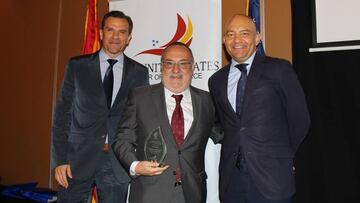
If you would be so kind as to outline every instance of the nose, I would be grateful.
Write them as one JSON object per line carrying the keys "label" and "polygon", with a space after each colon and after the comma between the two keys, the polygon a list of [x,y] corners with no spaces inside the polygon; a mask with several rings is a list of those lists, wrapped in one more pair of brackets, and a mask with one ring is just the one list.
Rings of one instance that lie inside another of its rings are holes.
{"label": "nose", "polygon": [[114,32],[112,36],[112,38],[117,39],[119,38],[120,34],[119,32]]}
{"label": "nose", "polygon": [[240,34],[235,34],[234,39],[235,42],[237,42],[241,41],[242,38]]}
{"label": "nose", "polygon": [[172,69],[173,72],[180,72],[180,70],[179,63],[175,63]]}

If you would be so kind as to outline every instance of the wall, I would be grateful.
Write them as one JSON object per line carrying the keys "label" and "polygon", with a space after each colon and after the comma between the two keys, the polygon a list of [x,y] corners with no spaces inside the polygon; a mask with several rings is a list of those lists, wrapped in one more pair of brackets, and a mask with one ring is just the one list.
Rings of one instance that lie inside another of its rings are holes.
{"label": "wall", "polygon": [[[48,186],[50,147],[51,116],[54,99],[58,92],[63,76],[65,64],[70,57],[81,53],[83,38],[86,6],[87,0],[53,0],[49,1],[41,0],[24,1],[20,0],[2,0],[0,16],[1,31],[0,36],[2,43],[0,66],[1,67],[0,84],[1,97],[0,102],[0,184],[8,185],[35,181],[39,182],[39,186],[44,187]],[[265,4],[266,14],[266,52],[270,55],[291,59],[290,2],[283,0],[279,0]],[[222,6],[223,18],[223,25],[234,13],[245,12],[245,0],[223,0]],[[98,0],[98,9],[100,19],[108,9],[106,0]],[[226,63],[225,57],[222,63]]]}
{"label": "wall", "polygon": [[0,154],[1,158],[0,175],[2,177],[1,184],[10,184],[34,181],[40,181],[44,187],[47,181],[49,160],[49,134],[50,130],[52,101],[53,81],[53,71],[56,45],[57,21],[57,14],[59,10],[59,0],[45,1],[19,1],[7,0],[1,2],[2,4],[0,21],[2,26],[1,37],[2,40],[1,61],[0,91],[2,95],[0,102],[1,113],[0,130]]}
{"label": "wall", "polygon": [[[284,0],[268,1],[264,0],[265,4],[265,38],[266,54],[270,56],[284,58],[291,61],[292,57],[291,34],[291,5],[289,0]],[[223,0],[222,7],[222,18],[223,27],[222,31],[223,33],[227,22],[234,14],[239,13],[246,14],[246,0]],[[225,56],[224,48],[223,50],[223,65],[229,62],[228,61]]]}
{"label": "wall", "polygon": [[[49,170],[51,115],[53,106],[53,99],[56,95],[63,76],[64,66],[68,57],[81,54],[86,6],[87,1],[59,0],[44,1],[40,0],[25,1],[19,0],[3,0],[1,3],[0,22],[2,29],[0,33],[2,44],[0,65],[1,69],[0,80],[0,90],[1,94],[0,105],[0,174],[1,178],[0,183],[5,185],[37,181],[42,188],[48,185]],[[107,0],[98,0],[99,17],[103,15],[107,9]]]}

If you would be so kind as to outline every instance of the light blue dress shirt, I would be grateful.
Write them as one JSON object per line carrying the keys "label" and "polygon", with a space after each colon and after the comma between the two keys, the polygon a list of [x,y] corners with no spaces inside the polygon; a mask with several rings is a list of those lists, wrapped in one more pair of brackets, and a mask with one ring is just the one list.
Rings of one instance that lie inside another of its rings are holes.
{"label": "light blue dress shirt", "polygon": [[[114,83],[113,86],[112,100],[111,105],[112,105],[120,88],[122,80],[123,71],[124,57],[123,53],[122,53],[115,58],[114,59],[118,60],[114,65],[113,68]],[[112,59],[114,58],[109,57],[104,51],[102,48],[99,53],[100,69],[102,82],[103,82],[107,68],[109,67],[108,59]],[[105,144],[106,143],[107,145],[108,141],[108,136],[106,136]]]}
{"label": "light blue dress shirt", "polygon": [[[228,98],[228,99],[234,111],[236,112],[236,101],[237,83],[241,76],[241,71],[237,68],[234,66],[238,64],[233,58],[231,61],[231,63],[228,78],[227,92]],[[256,52],[254,52],[244,63],[249,65],[246,66],[247,70],[247,75],[249,75],[253,60]]]}
{"label": "light blue dress shirt", "polygon": [[[111,105],[112,105],[120,88],[122,80],[123,70],[124,57],[123,53],[114,58],[114,59],[118,60],[118,62],[114,64],[113,69],[114,80],[113,89],[112,100]],[[102,82],[103,82],[106,71],[109,66],[108,59],[113,59],[107,55],[102,48],[99,53],[100,67]]]}

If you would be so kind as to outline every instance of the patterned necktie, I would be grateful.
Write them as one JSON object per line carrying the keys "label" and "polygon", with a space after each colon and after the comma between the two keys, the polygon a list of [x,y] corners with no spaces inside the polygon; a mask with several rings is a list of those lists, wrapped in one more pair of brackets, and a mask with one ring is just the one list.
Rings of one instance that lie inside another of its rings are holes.
{"label": "patterned necktie", "polygon": [[[176,102],[176,106],[172,116],[171,123],[172,132],[175,138],[176,143],[179,149],[182,144],[183,144],[184,140],[184,118],[182,109],[180,103],[183,97],[183,95],[172,95],[172,97],[174,97]],[[181,174],[180,167],[179,164],[176,170],[176,182],[181,182]]]}
{"label": "patterned necktie", "polygon": [[249,64],[238,64],[234,66],[239,69],[241,72],[241,76],[239,80],[237,85],[236,100],[236,112],[239,117],[241,114],[243,101],[244,99],[245,88],[247,80],[247,71],[246,66]]}
{"label": "patterned necktie", "polygon": [[112,101],[113,85],[114,80],[113,71],[113,67],[117,60],[113,59],[108,59],[109,66],[105,74],[103,82],[104,91],[106,96],[107,104],[107,105],[110,110]]}

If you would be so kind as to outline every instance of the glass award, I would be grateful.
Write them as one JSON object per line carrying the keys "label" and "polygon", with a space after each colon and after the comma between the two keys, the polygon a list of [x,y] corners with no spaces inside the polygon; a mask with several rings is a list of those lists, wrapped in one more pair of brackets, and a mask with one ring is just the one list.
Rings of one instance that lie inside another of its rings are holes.
{"label": "glass award", "polygon": [[160,167],[164,165],[163,161],[167,152],[167,149],[165,141],[163,136],[161,130],[160,126],[151,131],[147,137],[145,141],[144,149],[146,161],[154,161],[158,162]]}

